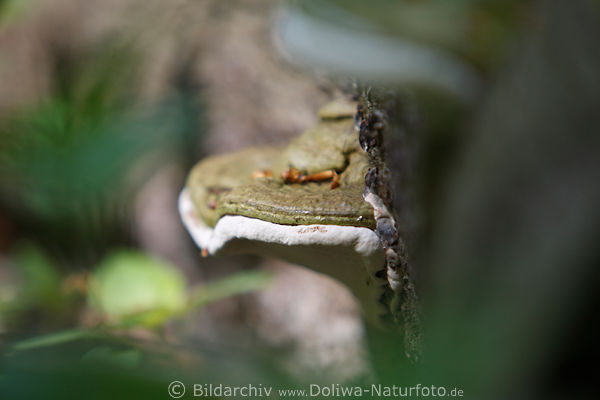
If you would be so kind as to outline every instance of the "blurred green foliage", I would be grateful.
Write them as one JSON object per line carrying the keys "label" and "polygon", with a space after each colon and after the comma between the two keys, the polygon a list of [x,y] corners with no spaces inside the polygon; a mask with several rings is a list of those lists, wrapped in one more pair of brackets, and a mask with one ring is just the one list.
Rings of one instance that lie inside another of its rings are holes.
{"label": "blurred green foliage", "polygon": [[[90,288],[88,295],[92,310],[97,310],[99,319],[95,325],[78,327],[31,337],[13,343],[3,349],[2,368],[0,375],[0,395],[4,398],[29,398],[36,393],[55,398],[71,392],[73,387],[80,387],[80,383],[74,383],[77,377],[86,382],[94,382],[97,389],[85,393],[86,398],[105,398],[110,395],[120,398],[162,398],[170,379],[197,378],[207,373],[202,363],[208,353],[191,347],[184,347],[158,337],[137,339],[126,333],[130,329],[142,329],[158,332],[164,331],[172,324],[211,303],[229,297],[263,289],[271,282],[270,275],[264,271],[249,271],[237,274],[188,290],[182,276],[175,266],[132,250],[123,250],[108,255],[94,270],[88,281]],[[61,286],[56,269],[50,266],[47,257],[29,245],[18,258],[24,272],[18,296],[10,304],[18,304],[17,310],[0,301],[0,326],[10,325],[11,320],[30,307],[48,299],[54,304],[67,301],[69,294],[59,290]],[[22,379],[36,380],[36,385],[21,387]],[[259,360],[251,357],[252,364],[245,364],[247,368],[255,368]],[[52,315],[61,312],[54,307],[46,311]],[[195,366],[193,370],[179,369],[191,363]],[[177,360],[186,353],[188,361]],[[272,378],[275,373],[269,372],[264,376]]]}
{"label": "blurred green foliage", "polygon": [[[96,311],[98,323],[88,328],[83,327],[37,336],[20,341],[11,346],[13,350],[26,350],[59,344],[88,337],[104,337],[122,329],[138,327],[160,329],[171,320],[184,317],[189,313],[218,300],[263,289],[271,283],[270,274],[264,271],[253,271],[241,272],[213,282],[188,290],[183,277],[176,267],[164,261],[158,260],[138,251],[120,250],[107,255],[98,265],[93,267],[93,272],[86,280],[85,284],[90,311]],[[11,319],[32,308],[43,306],[47,313],[55,314],[68,303],[70,294],[47,258],[37,249],[30,247],[19,255],[19,262],[22,278],[15,298],[0,302],[0,323],[10,323]]]}
{"label": "blurred green foliage", "polygon": [[0,207],[6,208],[28,233],[64,259],[61,268],[97,261],[105,250],[120,243],[130,243],[128,226],[132,211],[132,197],[141,184],[166,162],[182,155],[196,137],[186,124],[197,111],[189,109],[185,95],[165,99],[157,104],[145,104],[136,98],[139,88],[139,58],[133,49],[123,44],[102,46],[81,60],[59,49],[55,55],[56,70],[54,95],[35,105],[0,118],[0,135],[3,144],[0,150]]}
{"label": "blurred green foliage", "polygon": [[70,321],[76,299],[70,294],[66,296],[62,289],[63,278],[54,261],[46,254],[38,248],[30,243],[25,242],[17,246],[13,253],[14,267],[14,278],[5,282],[0,282],[0,332],[12,335],[25,329],[38,330],[57,329]]}
{"label": "blurred green foliage", "polygon": [[[101,313],[107,318],[114,320],[120,320],[132,314],[145,313],[145,320],[139,322],[150,326],[159,324],[165,321],[163,317],[182,309],[185,303],[185,283],[183,277],[177,269],[163,262],[153,259],[142,253],[121,251],[117,253],[110,255],[96,267],[90,281],[90,287],[88,293],[90,305]],[[149,314],[152,309],[155,313]]]}
{"label": "blurred green foliage", "polygon": [[31,2],[30,0],[0,0],[0,27],[13,21],[17,19],[26,13],[26,11],[30,8]]}
{"label": "blurred green foliage", "polygon": [[56,267],[48,257],[32,245],[25,244],[16,250],[15,260],[20,279],[19,291],[12,303],[19,307],[26,308],[40,306],[47,307],[49,311],[58,306],[60,293],[60,284],[61,278]]}

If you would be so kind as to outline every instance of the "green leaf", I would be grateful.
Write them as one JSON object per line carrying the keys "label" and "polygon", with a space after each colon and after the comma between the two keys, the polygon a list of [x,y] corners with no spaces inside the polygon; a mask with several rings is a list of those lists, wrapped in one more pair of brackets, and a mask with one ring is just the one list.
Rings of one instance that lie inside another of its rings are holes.
{"label": "green leaf", "polygon": [[179,271],[173,266],[165,262],[154,259],[141,252],[129,251],[119,251],[108,256],[98,267],[91,278],[89,296],[90,305],[113,321],[121,321],[133,316],[139,324],[151,326],[162,323],[167,318],[183,309],[186,303],[185,282]]}
{"label": "green leaf", "polygon": [[12,345],[12,349],[20,351],[25,350],[29,350],[37,348],[51,346],[61,344],[79,339],[92,337],[98,335],[95,331],[84,329],[73,329],[71,330],[67,330],[36,337],[20,341]]}
{"label": "green leaf", "polygon": [[58,304],[61,300],[60,287],[60,277],[57,269],[52,262],[43,252],[33,245],[27,243],[18,246],[15,256],[17,269],[22,279],[18,293],[17,301],[20,306],[35,306],[39,305],[52,307]]}

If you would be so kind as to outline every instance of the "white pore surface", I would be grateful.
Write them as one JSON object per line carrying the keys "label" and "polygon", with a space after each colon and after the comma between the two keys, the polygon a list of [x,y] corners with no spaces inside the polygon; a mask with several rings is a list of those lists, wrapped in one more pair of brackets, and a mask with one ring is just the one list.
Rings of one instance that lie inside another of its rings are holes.
{"label": "white pore surface", "polygon": [[243,254],[256,254],[280,258],[293,263],[303,265],[330,276],[346,284],[360,301],[367,320],[378,322],[380,316],[388,311],[379,301],[387,282],[374,276],[376,272],[384,268],[384,254],[377,236],[371,229],[360,227],[329,225],[281,225],[249,217],[228,215],[221,217],[214,228],[210,228],[197,216],[189,193],[184,188],[179,198],[179,210],[183,222],[196,244],[212,255]]}

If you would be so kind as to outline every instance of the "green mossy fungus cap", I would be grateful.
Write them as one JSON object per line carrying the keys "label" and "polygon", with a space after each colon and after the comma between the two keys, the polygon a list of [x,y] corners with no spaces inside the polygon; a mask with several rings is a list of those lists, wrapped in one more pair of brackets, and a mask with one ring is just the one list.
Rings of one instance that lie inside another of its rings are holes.
{"label": "green mossy fungus cap", "polygon": [[[186,187],[190,194],[196,213],[208,226],[213,227],[223,215],[239,215],[285,225],[308,225],[315,224],[365,227],[374,229],[375,225],[372,208],[363,198],[364,178],[369,165],[367,154],[361,150],[354,126],[353,112],[356,104],[338,101],[324,106],[319,112],[320,122],[307,130],[284,147],[266,147],[245,149],[236,153],[209,157],[198,163],[192,170],[188,178]],[[280,175],[290,168],[296,168],[306,175],[334,169],[339,175],[339,187],[332,189],[330,180],[297,184],[286,183]],[[253,172],[268,171],[271,176],[253,177]]]}

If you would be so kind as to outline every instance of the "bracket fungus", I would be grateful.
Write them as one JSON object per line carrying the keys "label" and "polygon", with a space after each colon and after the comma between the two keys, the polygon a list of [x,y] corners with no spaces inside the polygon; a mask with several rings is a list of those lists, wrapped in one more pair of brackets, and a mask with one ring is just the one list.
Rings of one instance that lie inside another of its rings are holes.
{"label": "bracket fungus", "polygon": [[387,282],[384,252],[377,234],[373,207],[363,199],[365,176],[369,167],[369,156],[360,147],[354,120],[356,103],[338,101],[325,106],[319,111],[320,121],[290,142],[287,146],[251,148],[233,154],[212,156],[200,161],[191,171],[179,200],[179,210],[184,224],[203,255],[258,254],[280,258],[330,276],[347,285],[361,303],[365,319],[379,325],[390,311],[384,304]]}

